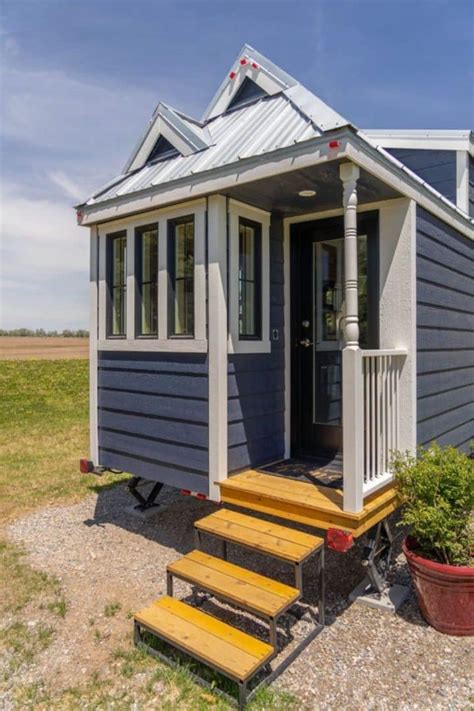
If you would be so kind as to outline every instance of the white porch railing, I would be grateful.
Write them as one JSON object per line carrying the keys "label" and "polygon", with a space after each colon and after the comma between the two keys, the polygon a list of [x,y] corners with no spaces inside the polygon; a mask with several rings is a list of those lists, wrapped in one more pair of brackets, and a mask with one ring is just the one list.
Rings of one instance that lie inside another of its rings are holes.
{"label": "white porch railing", "polygon": [[365,496],[389,482],[393,478],[389,468],[392,453],[399,449],[400,433],[400,408],[399,404],[400,378],[404,360],[407,354],[402,350],[362,350],[363,410],[364,436],[363,459],[363,495]]}

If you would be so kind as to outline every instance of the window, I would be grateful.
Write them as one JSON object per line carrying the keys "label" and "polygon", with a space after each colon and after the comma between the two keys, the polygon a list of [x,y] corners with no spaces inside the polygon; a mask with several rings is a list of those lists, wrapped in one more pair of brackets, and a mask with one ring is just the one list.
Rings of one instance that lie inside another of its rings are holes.
{"label": "window", "polygon": [[188,217],[169,222],[168,265],[170,289],[169,297],[168,326],[169,337],[179,337],[190,338],[194,337],[194,255],[195,248],[194,239],[194,217]]}
{"label": "window", "polygon": [[136,312],[138,336],[158,336],[158,225],[150,225],[136,229],[136,266],[137,288],[137,307]]}
{"label": "window", "polygon": [[166,160],[172,157],[177,157],[175,156],[182,155],[179,152],[164,136],[160,135],[153,148],[149,156],[147,161],[148,163],[161,160]]}
{"label": "window", "polygon": [[[344,290],[344,238],[314,243],[315,252],[316,296],[316,342],[319,349],[333,350],[343,338],[344,332],[343,324],[345,311]],[[367,237],[359,235],[357,240],[358,262],[358,291],[360,342],[361,347],[367,347],[368,341],[367,259]]]}
{"label": "window", "polygon": [[262,309],[261,300],[261,226],[257,223],[241,219],[239,219],[239,309],[239,339],[244,340],[261,339],[261,313]]}
{"label": "window", "polygon": [[107,236],[108,289],[108,320],[107,333],[109,337],[126,337],[126,266],[127,244],[126,231]]}

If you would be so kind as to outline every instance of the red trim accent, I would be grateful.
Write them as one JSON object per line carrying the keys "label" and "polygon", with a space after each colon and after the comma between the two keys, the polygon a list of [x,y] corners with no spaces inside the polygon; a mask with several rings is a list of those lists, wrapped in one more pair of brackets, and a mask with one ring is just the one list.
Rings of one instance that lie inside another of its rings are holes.
{"label": "red trim accent", "polygon": [[340,141],[336,140],[333,140],[329,142],[329,148],[335,149],[333,148],[339,148],[341,144]]}
{"label": "red trim accent", "polygon": [[254,62],[252,62],[252,68],[257,69],[259,68],[258,64]]}
{"label": "red trim accent", "polygon": [[201,493],[197,493],[196,496],[196,498],[202,500],[206,500],[207,498],[207,496],[205,494]]}
{"label": "red trim accent", "polygon": [[243,58],[240,60],[240,64],[243,66],[245,66],[248,62],[249,61],[245,58]]}
{"label": "red trim accent", "polygon": [[331,528],[326,531],[326,543],[329,549],[344,553],[351,549],[354,546],[353,533],[337,529]]}
{"label": "red trim accent", "polygon": [[232,81],[235,77],[237,72],[231,71],[229,75],[229,77]]}
{"label": "red trim accent", "polygon": [[190,490],[182,489],[180,490],[180,494],[184,496],[188,496],[191,495],[191,491]]}

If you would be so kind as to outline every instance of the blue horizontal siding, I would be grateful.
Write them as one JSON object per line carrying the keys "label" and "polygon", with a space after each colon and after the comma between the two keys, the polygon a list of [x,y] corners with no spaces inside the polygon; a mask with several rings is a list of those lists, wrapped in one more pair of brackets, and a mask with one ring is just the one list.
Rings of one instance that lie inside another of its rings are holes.
{"label": "blue horizontal siding", "polygon": [[474,438],[474,243],[422,209],[417,208],[417,408],[418,412],[417,437],[419,444],[426,445],[435,440],[444,445],[448,444],[468,450],[469,440]]}
{"label": "blue horizontal siding", "polygon": [[456,203],[456,152],[449,150],[439,150],[403,149],[389,148],[388,151],[396,158],[403,163],[411,170],[454,203]]}
{"label": "blue horizontal siding", "polygon": [[98,366],[98,416],[100,465],[120,469],[132,474],[178,487],[208,493],[208,364],[206,355],[193,354],[122,352],[100,352]]}
{"label": "blue horizontal siding", "polygon": [[278,329],[278,340],[271,341],[271,354],[237,354],[229,357],[228,368],[228,455],[229,471],[255,467],[282,458],[284,453],[284,289],[283,248],[283,227],[281,218],[272,216],[270,232],[270,329]]}

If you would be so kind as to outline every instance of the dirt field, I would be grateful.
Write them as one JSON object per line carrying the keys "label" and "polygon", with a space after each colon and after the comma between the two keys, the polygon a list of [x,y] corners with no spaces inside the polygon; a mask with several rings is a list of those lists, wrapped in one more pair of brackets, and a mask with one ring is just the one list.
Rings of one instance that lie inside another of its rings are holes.
{"label": "dirt field", "polygon": [[80,359],[89,357],[89,342],[87,338],[42,337],[13,337],[5,336],[0,338],[0,360],[49,359]]}

